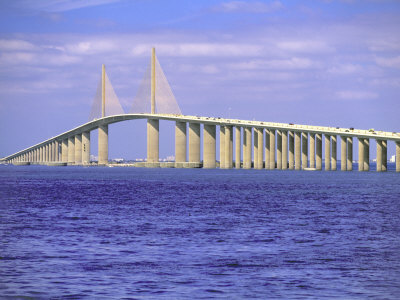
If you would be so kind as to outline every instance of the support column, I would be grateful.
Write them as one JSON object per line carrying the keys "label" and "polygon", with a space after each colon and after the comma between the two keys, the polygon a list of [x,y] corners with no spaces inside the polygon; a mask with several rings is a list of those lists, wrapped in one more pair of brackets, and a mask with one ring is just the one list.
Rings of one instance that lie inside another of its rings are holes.
{"label": "support column", "polygon": [[263,146],[264,140],[264,129],[259,127],[257,136],[258,138],[258,164],[257,169],[263,169],[264,161],[264,144]]}
{"label": "support column", "polygon": [[75,162],[75,140],[74,136],[72,136],[68,138],[68,164],[74,164]]}
{"label": "support column", "polygon": [[237,127],[236,125],[235,130],[235,167],[236,169],[240,169],[241,165],[241,127]]}
{"label": "support column", "polygon": [[216,126],[214,125],[209,125],[205,124],[203,128],[203,168],[216,168]]}
{"label": "support column", "polygon": [[232,126],[225,126],[225,168],[230,169],[231,169],[233,165],[232,156],[233,136]]}
{"label": "support column", "polygon": [[376,170],[377,172],[381,172],[382,170],[382,157],[383,159],[382,150],[382,140],[376,140],[377,147],[376,162]]}
{"label": "support column", "polygon": [[337,169],[337,137],[336,135],[332,135],[331,138],[331,169],[332,171],[336,171]]}
{"label": "support column", "polygon": [[397,141],[396,144],[396,172],[400,172],[400,141]]}
{"label": "support column", "polygon": [[200,124],[198,123],[189,123],[189,162],[200,163]]}
{"label": "support column", "polygon": [[322,135],[320,134],[316,134],[316,169],[318,170],[322,170]]}
{"label": "support column", "polygon": [[315,135],[314,133],[310,133],[309,135],[310,141],[310,168],[315,168]]}
{"label": "support column", "polygon": [[370,159],[369,151],[370,147],[369,139],[368,138],[364,138],[364,158],[363,160],[364,164],[364,168],[363,166],[364,171],[369,171],[370,167],[369,163]]}
{"label": "support column", "polygon": [[[155,119],[148,119],[147,122],[147,162],[150,163],[158,163],[159,161],[159,120]],[[108,134],[107,137],[108,139]]]}
{"label": "support column", "polygon": [[382,171],[386,172],[387,170],[387,140],[383,140],[382,143]]}
{"label": "support column", "polygon": [[302,133],[298,132],[293,133],[295,134],[295,170],[300,170],[301,168],[301,134]]}
{"label": "support column", "polygon": [[270,131],[267,129],[265,129],[265,169],[270,169]]}
{"label": "support column", "polygon": [[245,127],[244,140],[245,140],[244,147],[244,163],[243,168],[246,169],[251,169],[252,158],[251,154],[252,136],[252,128],[250,127]]}
{"label": "support column", "polygon": [[289,169],[292,170],[294,169],[294,133],[293,131],[289,131]]}
{"label": "support column", "polygon": [[351,137],[347,137],[347,171],[352,171],[353,169],[353,165],[352,167],[353,161],[353,138]]}
{"label": "support column", "polygon": [[82,163],[82,134],[78,134],[76,135],[75,136],[75,164],[77,165],[81,165]]}
{"label": "support column", "polygon": [[331,158],[330,145],[330,135],[325,134],[325,170],[328,171],[330,170],[330,162]]}
{"label": "support column", "polygon": [[56,145],[56,141],[53,141],[51,144],[51,159],[49,159],[53,162],[55,161]]}
{"label": "support column", "polygon": [[303,169],[307,168],[308,164],[308,134],[307,132],[303,132],[302,135],[302,169]]}
{"label": "support column", "polygon": [[347,150],[347,138],[345,136],[341,136],[341,171],[346,171],[347,169]]}
{"label": "support column", "polygon": [[61,158],[63,162],[68,162],[68,139],[64,139],[62,140],[61,149]]}
{"label": "support column", "polygon": [[283,132],[282,130],[282,169],[285,170],[287,169],[288,165],[288,132],[284,130]]}
{"label": "support column", "polygon": [[220,167],[221,169],[225,168],[225,126],[221,125],[220,126]]}
{"label": "support column", "polygon": [[[182,162],[186,162],[187,156],[187,126],[186,122],[184,122],[176,121],[175,132],[175,162],[182,163]],[[215,131],[215,127],[214,125],[214,129]]]}
{"label": "support column", "polygon": [[[105,125],[99,125],[98,130],[98,165],[104,165],[108,164],[108,126],[107,124]],[[148,120],[147,125],[148,123],[147,134],[148,158],[149,160],[149,137],[149,125],[150,121],[154,121],[152,120]],[[158,157],[158,120],[154,120],[157,122],[157,159]]]}
{"label": "support column", "polygon": [[359,143],[358,144],[358,171],[364,171],[364,139],[362,138],[358,138]]}
{"label": "support column", "polygon": [[90,131],[87,131],[82,133],[82,164],[85,165],[89,165],[90,163]]}
{"label": "support column", "polygon": [[270,164],[270,169],[273,170],[275,169],[275,129],[270,129],[270,159],[269,166]]}
{"label": "support column", "polygon": [[60,157],[60,142],[57,140],[55,143],[56,148],[55,155],[55,161],[58,162],[61,160]]}
{"label": "support column", "polygon": [[253,130],[253,155],[254,157],[253,168],[256,169],[258,165],[258,134],[258,130],[259,129],[255,128]]}
{"label": "support column", "polygon": [[280,130],[277,130],[277,169],[281,170],[282,168],[282,134]]}

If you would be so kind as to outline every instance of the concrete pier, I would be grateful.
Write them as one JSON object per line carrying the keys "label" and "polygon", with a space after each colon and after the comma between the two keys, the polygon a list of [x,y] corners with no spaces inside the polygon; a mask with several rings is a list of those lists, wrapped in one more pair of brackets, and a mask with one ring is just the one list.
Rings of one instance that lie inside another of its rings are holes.
{"label": "concrete pier", "polygon": [[310,133],[309,135],[310,143],[310,168],[315,168],[315,135],[314,133]]}
{"label": "concrete pier", "polygon": [[200,163],[200,124],[198,123],[189,123],[189,162],[194,163]]}
{"label": "concrete pier", "polygon": [[329,135],[325,135],[325,171],[330,171],[331,168],[330,167],[331,154],[330,149],[330,137]]}
{"label": "concrete pier", "polygon": [[225,168],[225,126],[220,125],[220,166],[221,169]]}
{"label": "concrete pier", "polygon": [[[175,162],[179,162],[179,163],[188,161],[187,160],[187,127],[186,122],[181,122],[177,121],[175,127]],[[215,131],[215,126],[214,125],[214,129]]]}
{"label": "concrete pier", "polygon": [[75,138],[76,137],[72,136],[68,138],[68,164],[71,165],[75,164]]}
{"label": "concrete pier", "polygon": [[148,119],[147,122],[147,163],[159,163],[159,120],[157,119]]}
{"label": "concrete pier", "polygon": [[288,165],[288,132],[284,130],[283,132],[282,130],[282,169],[285,170],[287,169]]}
{"label": "concrete pier", "polygon": [[306,132],[302,132],[302,169],[303,169],[307,168],[308,164],[308,133]]}
{"label": "concrete pier", "polygon": [[347,138],[345,136],[341,136],[341,171],[346,171],[347,169]]}
{"label": "concrete pier", "polygon": [[294,133],[293,131],[289,131],[288,136],[289,134],[289,168],[290,170],[294,170]]}
{"label": "concrete pier", "polygon": [[214,125],[209,125],[205,124],[203,128],[203,168],[215,168],[216,166],[216,126]]}
{"label": "concrete pier", "polygon": [[396,172],[400,172],[400,142],[396,142]]}
{"label": "concrete pier", "polygon": [[316,169],[318,170],[322,170],[322,135],[320,134],[316,134]]}
{"label": "concrete pier", "polygon": [[225,126],[225,144],[224,142],[225,150],[225,168],[227,169],[231,169],[233,166],[233,156],[232,158],[233,150],[233,131],[232,126]]}
{"label": "concrete pier", "polygon": [[270,131],[267,129],[265,129],[265,164],[264,168],[266,169],[270,169]]}
{"label": "concrete pier", "polygon": [[369,153],[370,151],[370,143],[368,138],[364,138],[364,157],[363,161],[364,163],[363,170],[365,171],[369,171],[370,169],[370,163],[369,165],[370,157]]}
{"label": "concrete pier", "polygon": [[269,132],[269,137],[270,145],[269,151],[270,149],[269,166],[270,170],[274,170],[275,168],[275,131],[276,133],[275,129],[270,129]]}
{"label": "concrete pier", "polygon": [[276,163],[277,169],[281,170],[282,168],[282,134],[280,130],[278,130],[276,131],[277,135],[276,141],[277,143],[277,161],[277,165]]}
{"label": "concrete pier", "polygon": [[358,138],[358,171],[364,171],[364,151],[365,153],[364,146],[364,139],[362,138]]}
{"label": "concrete pier", "polygon": [[87,131],[82,133],[82,164],[85,165],[90,164],[90,131]]}
{"label": "concrete pier", "polygon": [[301,170],[301,133],[299,132],[295,132],[295,170]]}
{"label": "concrete pier", "polygon": [[[63,139],[62,142],[62,152],[61,154],[62,158],[62,162],[68,162],[68,139]],[[36,160],[39,161],[39,158]]]}
{"label": "concrete pier", "polygon": [[244,152],[243,157],[244,155],[243,168],[246,169],[251,169],[252,157],[252,153],[251,149],[252,143],[252,128],[250,127],[245,127],[244,130]]}
{"label": "concrete pier", "polygon": [[[104,165],[108,164],[108,125],[99,125],[98,130],[98,165]],[[158,155],[158,150],[157,153]]]}
{"label": "concrete pier", "polygon": [[381,172],[382,170],[382,157],[383,159],[382,150],[382,140],[376,140],[377,149],[376,160],[376,170],[377,172]]}
{"label": "concrete pier", "polygon": [[76,135],[75,136],[75,164],[77,165],[81,165],[82,163],[82,134],[78,134]]}
{"label": "concrete pier", "polygon": [[236,126],[235,129],[235,167],[236,169],[240,169],[241,165],[241,127]]}
{"label": "concrete pier", "polygon": [[254,157],[253,168],[256,169],[258,165],[258,133],[257,128],[254,128],[253,131],[253,155]]}
{"label": "concrete pier", "polygon": [[337,137],[336,135],[332,135],[331,138],[331,169],[332,171],[336,171],[337,169]]}
{"label": "concrete pier", "polygon": [[347,137],[347,171],[352,171],[353,169],[353,138],[351,137]]}
{"label": "concrete pier", "polygon": [[382,170],[383,172],[387,171],[387,142],[386,140],[382,140]]}

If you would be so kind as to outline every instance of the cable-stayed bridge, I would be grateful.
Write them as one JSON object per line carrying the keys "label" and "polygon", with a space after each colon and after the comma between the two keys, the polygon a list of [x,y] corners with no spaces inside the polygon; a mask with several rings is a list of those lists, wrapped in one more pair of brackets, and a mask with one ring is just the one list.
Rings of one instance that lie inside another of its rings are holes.
{"label": "cable-stayed bridge", "polygon": [[[400,133],[348,128],[314,126],[220,118],[190,116],[182,114],[156,56],[153,47],[150,66],[145,73],[129,113],[124,113],[103,66],[101,79],[99,83],[88,122],[61,134],[1,159],[1,161],[18,165],[35,164],[62,165],[90,165],[90,131],[98,129],[98,165],[108,164],[108,126],[113,123],[137,119],[147,119],[147,160],[143,167],[159,167],[159,120],[175,121],[175,162],[172,167],[193,167],[214,168],[218,167],[217,156],[217,128],[219,131],[219,168],[226,168],[300,170],[322,170],[324,157],[324,170],[338,170],[337,148],[339,140],[341,149],[340,166],[341,171],[353,171],[353,149],[354,138],[358,139],[358,171],[370,171],[370,141],[375,139],[377,148],[376,171],[387,171],[387,145],[390,140],[396,143],[396,172],[400,172]],[[323,155],[322,148],[323,141],[325,145]],[[203,145],[201,145],[201,133],[203,137]],[[203,147],[203,154],[201,158],[201,147]]]}

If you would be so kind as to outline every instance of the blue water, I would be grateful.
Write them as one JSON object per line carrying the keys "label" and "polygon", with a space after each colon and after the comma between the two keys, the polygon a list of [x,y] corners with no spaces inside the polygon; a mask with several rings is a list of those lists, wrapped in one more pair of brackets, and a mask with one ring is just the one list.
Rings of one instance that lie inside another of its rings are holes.
{"label": "blue water", "polygon": [[24,167],[0,166],[0,297],[11,299],[15,297],[85,299],[131,298],[142,299],[204,299],[215,298],[238,299],[256,298],[265,299],[333,299],[400,299],[400,175],[393,172],[384,173],[241,170],[102,168],[28,166]]}

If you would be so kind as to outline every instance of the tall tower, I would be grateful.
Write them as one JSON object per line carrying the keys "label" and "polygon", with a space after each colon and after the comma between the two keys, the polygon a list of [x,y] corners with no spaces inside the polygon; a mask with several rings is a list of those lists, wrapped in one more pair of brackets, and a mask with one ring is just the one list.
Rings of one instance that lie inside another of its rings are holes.
{"label": "tall tower", "polygon": [[151,65],[151,114],[155,114],[155,94],[156,80],[155,76],[156,71],[155,54],[155,49],[153,46],[152,50]]}
{"label": "tall tower", "polygon": [[105,116],[105,66],[103,63],[102,68],[102,118],[106,117]]}

